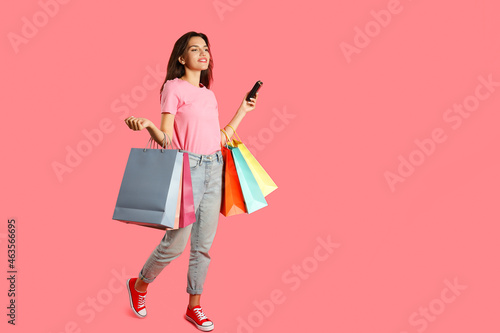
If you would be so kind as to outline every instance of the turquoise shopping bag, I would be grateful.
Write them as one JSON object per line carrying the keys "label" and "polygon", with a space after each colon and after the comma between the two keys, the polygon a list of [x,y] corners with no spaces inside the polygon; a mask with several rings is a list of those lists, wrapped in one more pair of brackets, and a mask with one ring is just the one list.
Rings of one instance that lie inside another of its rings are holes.
{"label": "turquoise shopping bag", "polygon": [[267,206],[267,202],[260,187],[251,170],[238,147],[233,147],[229,146],[235,165],[244,199],[246,208],[248,213],[251,213],[256,211]]}

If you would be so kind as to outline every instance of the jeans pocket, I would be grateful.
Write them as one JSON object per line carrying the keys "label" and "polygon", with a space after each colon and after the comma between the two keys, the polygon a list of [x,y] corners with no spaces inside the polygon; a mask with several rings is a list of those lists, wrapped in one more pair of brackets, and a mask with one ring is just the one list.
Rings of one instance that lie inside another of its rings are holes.
{"label": "jeans pocket", "polygon": [[193,170],[197,169],[199,167],[200,163],[200,158],[190,156],[189,159],[190,169]]}

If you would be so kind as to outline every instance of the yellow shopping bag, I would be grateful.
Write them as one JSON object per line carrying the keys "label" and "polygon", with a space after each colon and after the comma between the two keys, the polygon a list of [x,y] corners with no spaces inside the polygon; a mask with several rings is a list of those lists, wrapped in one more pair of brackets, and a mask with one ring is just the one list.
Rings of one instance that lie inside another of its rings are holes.
{"label": "yellow shopping bag", "polygon": [[243,143],[233,128],[233,130],[237,139],[233,139],[231,145],[235,147],[238,147],[248,165],[258,184],[264,196],[266,196],[278,188],[275,183],[264,169]]}

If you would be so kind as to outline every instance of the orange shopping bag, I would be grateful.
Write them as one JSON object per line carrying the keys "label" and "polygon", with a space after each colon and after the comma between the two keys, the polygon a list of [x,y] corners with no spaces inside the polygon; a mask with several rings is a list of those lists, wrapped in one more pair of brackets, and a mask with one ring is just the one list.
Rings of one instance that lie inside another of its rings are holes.
{"label": "orange shopping bag", "polygon": [[221,212],[224,216],[228,216],[246,213],[245,203],[238,176],[231,151],[226,147],[222,147],[221,149],[224,161],[224,175],[223,180],[224,182],[222,196]]}

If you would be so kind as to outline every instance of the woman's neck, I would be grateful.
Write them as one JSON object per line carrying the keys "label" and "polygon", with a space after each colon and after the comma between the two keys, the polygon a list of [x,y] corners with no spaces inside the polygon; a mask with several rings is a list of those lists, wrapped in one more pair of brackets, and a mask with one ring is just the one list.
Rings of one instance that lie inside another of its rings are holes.
{"label": "woman's neck", "polygon": [[200,85],[201,71],[195,71],[188,69],[190,68],[185,67],[185,73],[181,78],[181,79],[186,81],[196,87],[200,87]]}

